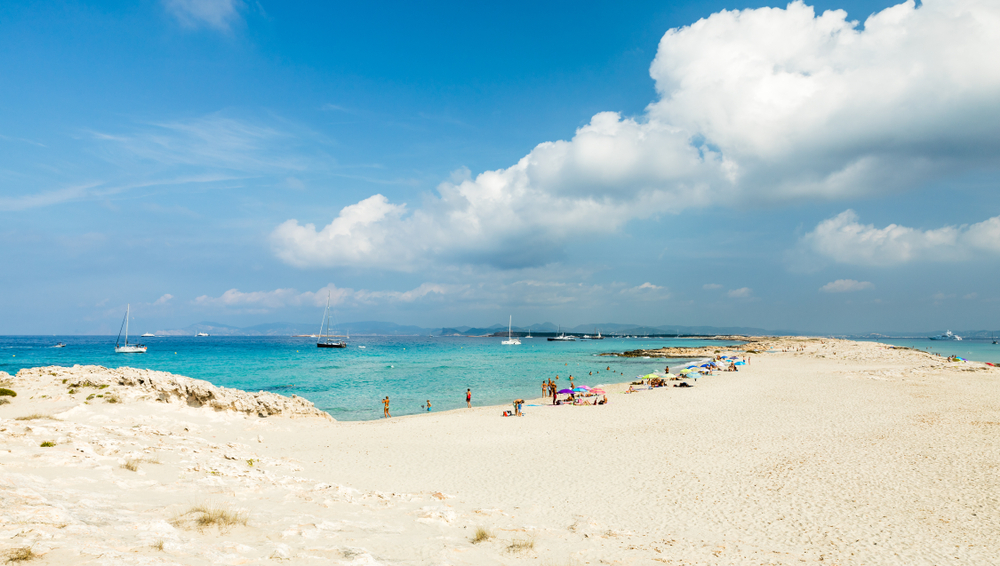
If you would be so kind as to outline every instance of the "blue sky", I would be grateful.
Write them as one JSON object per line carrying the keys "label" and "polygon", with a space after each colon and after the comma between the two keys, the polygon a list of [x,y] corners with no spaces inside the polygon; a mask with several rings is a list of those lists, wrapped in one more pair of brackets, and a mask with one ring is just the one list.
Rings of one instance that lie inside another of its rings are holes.
{"label": "blue sky", "polygon": [[1000,197],[996,181],[1000,155],[1000,42],[994,33],[1000,6],[963,0],[775,5],[720,2],[510,2],[491,7],[462,3],[322,3],[225,0],[151,0],[142,2],[6,2],[0,10],[0,251],[0,334],[116,332],[127,302],[144,328],[169,329],[207,320],[241,326],[274,321],[313,322],[331,293],[341,320],[383,320],[425,326],[488,325],[513,315],[516,324],[615,322],[692,325],[740,325],[825,332],[999,328]]}

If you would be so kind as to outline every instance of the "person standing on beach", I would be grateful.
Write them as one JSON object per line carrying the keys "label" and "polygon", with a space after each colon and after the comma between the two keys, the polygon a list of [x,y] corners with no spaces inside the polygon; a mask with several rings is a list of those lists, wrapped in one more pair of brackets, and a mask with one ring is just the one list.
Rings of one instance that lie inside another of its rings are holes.
{"label": "person standing on beach", "polygon": [[543,398],[547,396],[549,388],[549,382],[543,381],[542,384],[542,396]]}
{"label": "person standing on beach", "polygon": [[391,416],[389,408],[390,401],[389,396],[386,396],[384,400],[382,401],[384,406],[384,418],[391,418]]}
{"label": "person standing on beach", "polygon": [[471,397],[472,399],[471,389],[467,389],[466,399],[468,408],[471,408]]}

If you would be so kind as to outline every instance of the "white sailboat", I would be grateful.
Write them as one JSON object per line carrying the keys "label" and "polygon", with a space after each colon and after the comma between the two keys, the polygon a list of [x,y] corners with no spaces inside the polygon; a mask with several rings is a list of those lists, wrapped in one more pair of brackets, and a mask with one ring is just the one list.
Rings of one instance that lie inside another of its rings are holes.
{"label": "white sailboat", "polygon": [[565,335],[561,330],[561,325],[559,328],[559,335],[554,337],[550,337],[546,340],[551,341],[557,341],[561,342],[576,341],[575,337]]}
{"label": "white sailboat", "polygon": [[125,335],[124,345],[119,345],[119,341],[121,338],[121,327],[117,341],[116,339],[115,353],[144,353],[147,351],[147,347],[141,344],[128,344],[128,326],[130,309],[130,305],[127,305],[127,310],[123,324]]}
{"label": "white sailboat", "polygon": [[[320,333],[318,337],[317,346],[319,348],[347,348],[347,343],[343,340],[332,340],[332,339],[340,336],[329,334],[324,335],[324,330],[329,333],[330,329],[329,318],[330,320],[330,294],[328,291],[328,298]],[[347,337],[349,339],[349,333]]]}
{"label": "white sailboat", "polygon": [[512,314],[509,319],[508,332],[508,339],[501,342],[504,345],[520,345],[521,343],[519,339],[511,336],[511,330]]}

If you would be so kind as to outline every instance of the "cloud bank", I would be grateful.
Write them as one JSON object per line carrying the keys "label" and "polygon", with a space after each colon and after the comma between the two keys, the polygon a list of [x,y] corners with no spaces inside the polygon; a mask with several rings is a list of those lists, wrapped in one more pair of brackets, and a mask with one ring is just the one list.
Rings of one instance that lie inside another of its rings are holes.
{"label": "cloud bank", "polygon": [[938,176],[995,163],[1000,151],[1000,69],[993,59],[1000,50],[1000,4],[973,0],[925,0],[918,9],[911,0],[870,16],[862,29],[841,10],[818,14],[800,1],[778,8],[723,11],[663,35],[650,70],[658,96],[640,117],[625,117],[613,112],[598,113],[569,140],[541,143],[512,167],[445,182],[417,208],[376,195],[347,207],[324,229],[291,219],[274,229],[271,240],[277,256],[293,266],[354,266],[408,270],[428,261],[489,264],[501,268],[541,265],[558,257],[562,244],[579,235],[614,232],[630,221],[704,206],[786,202],[790,199],[837,199],[908,190]]}
{"label": "cloud bank", "polygon": [[874,266],[890,266],[919,261],[960,261],[983,255],[995,256],[1000,253],[1000,215],[972,225],[950,226],[928,230],[923,230],[891,224],[883,228],[876,228],[873,224],[864,225],[858,222],[859,216],[852,210],[848,210],[836,216],[819,223],[814,230],[805,235],[799,245],[807,251],[839,263]]}

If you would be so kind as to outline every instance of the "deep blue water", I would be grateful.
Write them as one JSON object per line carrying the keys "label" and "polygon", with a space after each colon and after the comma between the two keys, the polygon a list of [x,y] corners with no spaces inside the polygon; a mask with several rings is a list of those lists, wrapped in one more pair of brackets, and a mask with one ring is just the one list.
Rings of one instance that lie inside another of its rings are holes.
{"label": "deep blue water", "polygon": [[[364,420],[382,417],[380,399],[389,394],[393,416],[425,412],[420,407],[429,399],[435,411],[465,407],[465,388],[472,388],[474,405],[505,404],[516,398],[534,399],[541,395],[541,381],[560,375],[559,385],[572,373],[576,384],[591,385],[622,382],[664,367],[663,360],[599,357],[598,353],[667,346],[727,345],[732,343],[691,339],[608,339],[597,341],[549,342],[543,338],[523,339],[521,346],[502,346],[501,338],[417,337],[352,337],[347,349],[317,349],[313,338],[275,337],[164,337],[140,339],[149,347],[146,354],[115,354],[113,336],[30,336],[26,337],[0,337],[0,370],[12,374],[26,367],[79,364],[112,367],[128,366],[165,371],[208,381],[216,385],[252,391],[263,390],[304,397],[339,420]],[[68,345],[64,348],[52,348],[58,341]],[[681,365],[681,360],[671,360],[671,365]]]}

